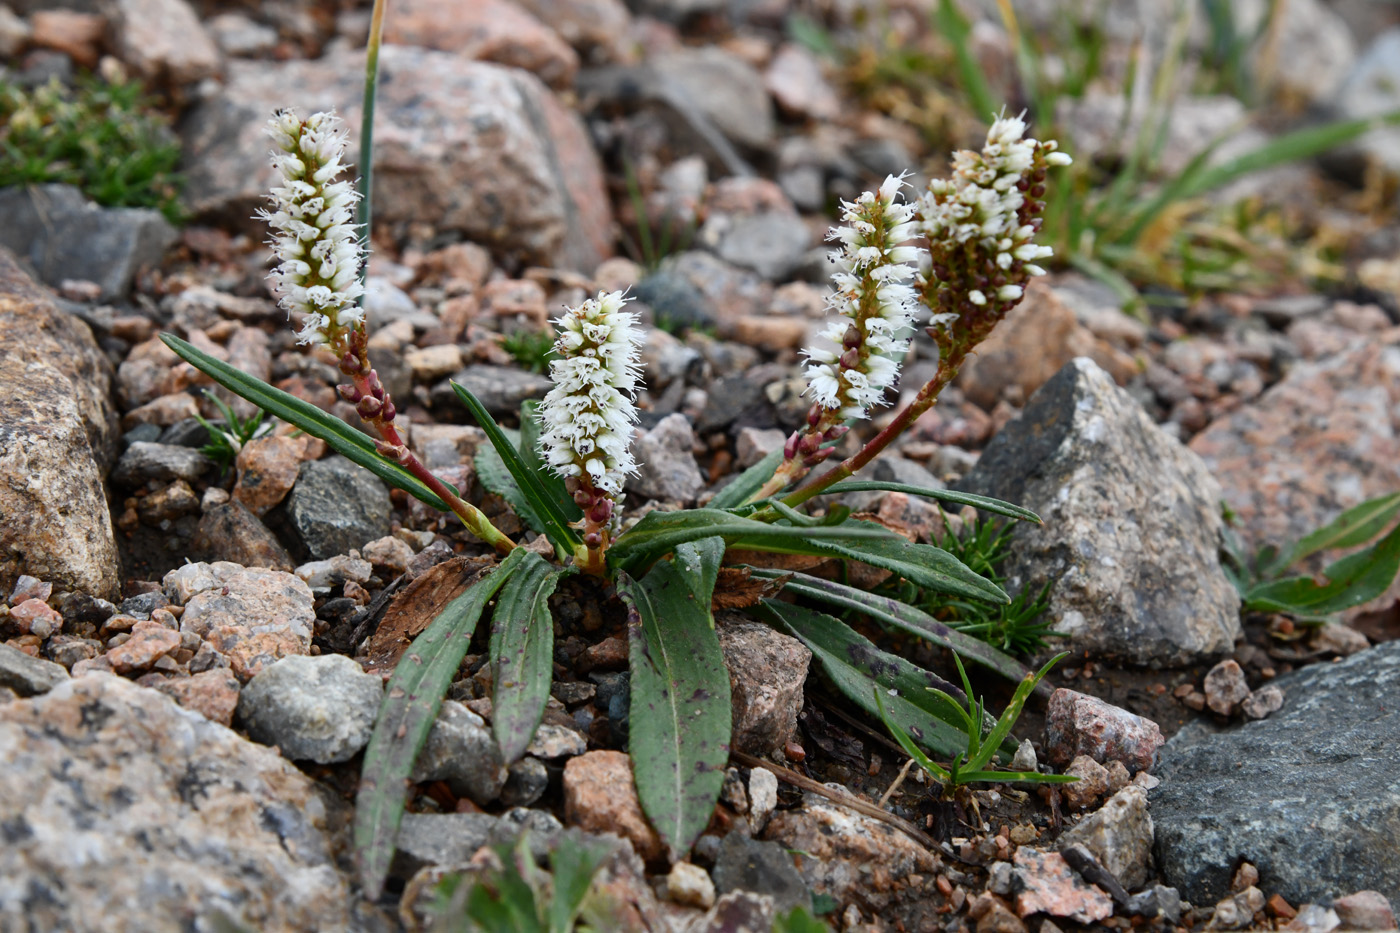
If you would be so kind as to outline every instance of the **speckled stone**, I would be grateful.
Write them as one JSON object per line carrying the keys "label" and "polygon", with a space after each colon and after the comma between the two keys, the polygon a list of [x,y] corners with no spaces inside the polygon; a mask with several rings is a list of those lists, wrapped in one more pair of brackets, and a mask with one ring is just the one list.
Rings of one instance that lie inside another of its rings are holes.
{"label": "speckled stone", "polygon": [[1156,859],[1165,879],[1194,904],[1209,904],[1224,896],[1239,858],[1246,857],[1258,868],[1260,889],[1280,894],[1291,903],[1322,902],[1363,888],[1378,891],[1394,901],[1400,898],[1400,860],[1395,859],[1395,841],[1400,835],[1400,706],[1400,642],[1391,641],[1336,663],[1314,665],[1276,680],[1287,693],[1290,703],[1272,716],[1217,733],[1204,720],[1188,725],[1161,749],[1160,785],[1149,794],[1156,833]]}
{"label": "speckled stone", "polygon": [[1054,580],[1046,619],[1068,636],[1066,648],[1146,666],[1172,666],[1217,657],[1230,650],[1239,631],[1239,597],[1220,566],[1220,488],[1199,457],[1161,430],[1130,395],[1093,362],[1081,356],[1067,365],[1037,392],[1018,419],[1004,427],[986,449],[973,471],[957,484],[959,489],[1012,501],[1038,512],[1045,524],[1018,526],[1003,571],[1010,591],[1037,590],[1047,581]]}
{"label": "speckled stone", "polygon": [[755,756],[766,756],[779,749],[797,733],[797,716],[803,704],[803,688],[812,654],[800,641],[735,612],[717,613],[716,626],[730,681],[733,722],[732,747]]}
{"label": "speckled stone", "polygon": [[257,930],[349,930],[349,887],[332,858],[339,844],[330,833],[325,801],[313,782],[271,750],[247,741],[159,693],[110,674],[94,673],[63,683],[44,696],[8,704],[0,721],[0,821],[7,842],[0,850],[0,929],[99,930],[115,933],[173,933],[216,924],[219,913]]}
{"label": "speckled stone", "polygon": [[1052,764],[1063,766],[1079,755],[1085,755],[1102,764],[1120,760],[1131,773],[1151,770],[1164,739],[1158,724],[1092,696],[1060,687],[1053,693],[1047,707],[1045,733],[1045,754]]}
{"label": "speckled stone", "polygon": [[349,760],[368,743],[383,695],[381,677],[364,672],[349,656],[331,654],[317,657],[289,656],[268,665],[248,682],[240,694],[236,717],[252,739],[278,747],[286,758],[328,764]]}

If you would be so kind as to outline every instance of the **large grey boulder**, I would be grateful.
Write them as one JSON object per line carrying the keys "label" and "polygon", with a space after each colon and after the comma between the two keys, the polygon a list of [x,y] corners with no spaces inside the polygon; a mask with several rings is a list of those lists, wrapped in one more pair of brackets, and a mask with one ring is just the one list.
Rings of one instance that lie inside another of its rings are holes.
{"label": "large grey boulder", "polygon": [[[521,70],[467,60],[448,52],[388,45],[381,50],[375,145],[375,220],[380,223],[421,222],[440,230],[455,230],[520,262],[590,271],[610,253],[612,216],[600,164],[582,124],[537,78]],[[191,111],[183,127],[190,206],[199,214],[243,223],[264,200],[273,180],[262,129],[272,112],[294,100],[307,111],[335,108],[358,140],[364,52],[345,49],[312,61],[230,61],[226,87]]]}
{"label": "large grey boulder", "polygon": [[101,930],[116,933],[171,933],[193,929],[350,930],[349,886],[333,860],[338,848],[326,802],[315,783],[270,749],[247,741],[156,691],[99,671],[60,684],[43,696],[11,702],[0,719],[0,823],[6,840],[0,851],[0,930]]}
{"label": "large grey boulder", "polygon": [[1195,904],[1209,904],[1226,895],[1233,871],[1242,859],[1258,867],[1260,889],[1280,894],[1291,903],[1324,902],[1361,889],[1377,890],[1394,902],[1400,901],[1400,860],[1395,857],[1400,836],[1400,684],[1400,642],[1390,642],[1333,664],[1317,664],[1275,681],[1288,696],[1283,709],[1268,718],[1218,733],[1202,720],[1180,731],[1161,749],[1160,784],[1150,795],[1158,865],[1167,881]]}
{"label": "large grey boulder", "polygon": [[1218,552],[1223,524],[1219,512],[1220,488],[1197,456],[1161,430],[1130,395],[1093,362],[1081,356],[1067,365],[1034,395],[1018,420],[1011,422],[991,441],[974,470],[958,484],[962,490],[1007,500],[1038,512],[1044,524],[1017,526],[1004,572],[1011,590],[1038,589],[1053,581],[1048,617],[1076,651],[1150,667],[1176,666],[1221,655],[1231,649],[1240,630],[1237,594],[1221,569]]}

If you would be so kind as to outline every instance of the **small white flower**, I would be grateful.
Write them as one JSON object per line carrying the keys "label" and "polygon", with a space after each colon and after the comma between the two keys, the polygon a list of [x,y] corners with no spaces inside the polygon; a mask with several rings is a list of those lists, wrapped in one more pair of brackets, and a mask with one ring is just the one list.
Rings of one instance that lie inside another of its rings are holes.
{"label": "small white flower", "polygon": [[590,299],[557,319],[558,333],[555,348],[558,358],[551,363],[550,375],[555,385],[540,405],[542,428],[539,447],[548,466],[559,476],[585,478],[590,486],[613,497],[620,494],[625,477],[637,473],[630,446],[637,415],[633,402],[639,370],[641,338],[635,313],[623,310],[626,300],[622,292],[612,292]]}
{"label": "small white flower", "polygon": [[270,158],[280,178],[268,197],[273,209],[257,213],[275,231],[271,245],[279,264],[269,277],[280,306],[303,321],[297,337],[300,343],[321,343],[335,347],[348,330],[363,322],[363,310],[355,305],[363,291],[359,278],[363,254],[353,217],[358,195],[349,181],[336,179],[346,168],[342,161],[349,137],[341,122],[333,113],[316,113],[303,122],[290,110],[280,110],[270,119],[267,131],[275,146]]}
{"label": "small white flower", "polygon": [[918,301],[911,284],[915,271],[911,265],[925,252],[920,248],[902,244],[918,235],[913,206],[898,199],[904,176],[888,176],[877,192],[865,192],[855,202],[843,202],[842,224],[827,237],[842,244],[843,250],[832,255],[839,269],[833,275],[835,290],[827,305],[843,317],[832,320],[820,335],[838,345],[838,350],[815,348],[806,351],[808,392],[822,409],[838,410],[841,418],[866,418],[872,407],[882,403],[885,390],[897,382],[899,357],[905,352]]}

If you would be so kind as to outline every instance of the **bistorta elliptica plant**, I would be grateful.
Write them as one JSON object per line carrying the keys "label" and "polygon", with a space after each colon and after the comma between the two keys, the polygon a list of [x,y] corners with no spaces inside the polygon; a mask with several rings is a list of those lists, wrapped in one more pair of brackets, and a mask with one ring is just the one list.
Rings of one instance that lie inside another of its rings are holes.
{"label": "bistorta elliptica plant", "polygon": [[[618,506],[626,478],[636,470],[631,451],[641,333],[622,293],[602,293],[559,317],[552,388],[537,409],[522,411],[520,444],[514,443],[466,387],[452,386],[492,443],[494,464],[479,454],[477,475],[551,543],[557,564],[506,537],[451,488],[432,475],[404,443],[400,415],[367,357],[366,324],[359,307],[362,233],[349,220],[357,196],[342,179],[345,136],[333,114],[317,114],[304,121],[283,110],[271,120],[278,180],[267,217],[279,264],[271,278],[280,302],[298,319],[300,340],[329,349],[348,381],[338,388],[377,440],[169,335],[163,338],[174,351],[222,384],[429,505],[456,513],[472,533],[505,555],[498,564],[484,566],[413,642],[394,669],[363,765],[355,837],[364,889],[377,897],[387,873],[413,765],[482,616],[491,615],[493,732],[507,762],[525,751],[548,701],[555,638],[549,598],[564,575],[578,570],[605,581],[627,606],[633,769],[642,807],[676,857],[681,857],[710,820],[730,754],[730,686],[710,607],[725,552],[800,554],[865,562],[932,592],[1006,604],[1006,593],[944,550],[898,537],[882,526],[834,512],[823,519],[797,511],[804,501],[868,461],[932,402],[966,353],[1011,306],[1044,250],[1031,243],[1053,145],[1024,140],[1021,120],[998,120],[982,154],[960,155],[953,185],[936,187],[915,205],[901,199],[902,176],[843,206],[833,308],[839,313],[825,333],[839,348],[808,352],[813,416],[786,449],[738,477],[704,508],[648,514],[630,528],[621,523]],[[963,691],[870,644],[838,618],[791,603],[763,599],[748,610],[805,641],[848,698],[875,716],[880,710],[870,689],[884,690],[889,719],[936,754],[955,754],[968,716],[922,688],[932,681],[956,699]],[[896,382],[920,298],[941,308],[930,330],[942,353],[938,377],[855,457],[781,500],[767,500],[802,478],[853,419],[867,418]],[[939,625],[913,608],[834,582],[786,572],[780,582],[803,600],[865,610],[1015,679],[1026,672],[1019,662],[988,645]],[[1033,522],[1033,513],[995,500],[940,490],[914,492]],[[932,275],[917,275],[924,250],[912,242],[921,230],[931,235]]]}

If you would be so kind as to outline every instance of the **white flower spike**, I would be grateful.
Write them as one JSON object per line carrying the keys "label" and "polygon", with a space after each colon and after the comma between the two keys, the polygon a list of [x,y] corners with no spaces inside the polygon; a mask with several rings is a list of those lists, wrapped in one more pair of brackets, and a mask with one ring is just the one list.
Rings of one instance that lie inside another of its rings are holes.
{"label": "white flower spike", "polygon": [[621,291],[599,295],[557,318],[558,336],[554,346],[557,356],[549,370],[555,387],[546,395],[539,408],[542,425],[540,449],[547,465],[567,482],[579,505],[584,508],[591,523],[603,525],[611,514],[611,500],[620,494],[626,477],[637,472],[630,448],[637,416],[632,400],[636,390],[642,338],[635,313],[623,309],[627,300]]}
{"label": "white flower spike", "polygon": [[867,418],[872,408],[883,403],[884,392],[898,380],[899,359],[907,349],[918,298],[910,284],[915,274],[914,263],[924,251],[919,247],[901,245],[918,235],[913,206],[900,200],[899,191],[905,184],[902,176],[889,176],[877,192],[867,192],[855,201],[843,203],[842,224],[828,236],[844,247],[832,257],[839,268],[832,276],[836,290],[828,305],[839,314],[820,334],[838,345],[841,350],[807,349],[809,392],[820,409],[835,413],[836,419]]}
{"label": "white flower spike", "polygon": [[272,162],[279,178],[269,197],[273,209],[260,211],[258,216],[269,224],[275,233],[271,245],[279,264],[270,276],[280,306],[303,321],[297,336],[300,343],[320,343],[342,353],[345,335],[364,320],[363,310],[355,305],[363,290],[359,277],[363,254],[353,215],[358,196],[349,181],[337,179],[346,167],[342,162],[349,136],[334,113],[315,113],[303,122],[292,110],[279,110],[269,122],[268,133],[274,143]]}

